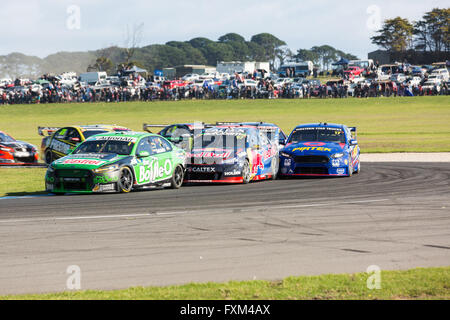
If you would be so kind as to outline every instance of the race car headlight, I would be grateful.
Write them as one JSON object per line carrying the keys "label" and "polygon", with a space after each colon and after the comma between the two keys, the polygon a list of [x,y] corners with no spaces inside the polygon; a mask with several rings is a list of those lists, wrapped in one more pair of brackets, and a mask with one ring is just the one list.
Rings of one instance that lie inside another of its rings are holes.
{"label": "race car headlight", "polygon": [[96,173],[103,173],[113,171],[118,169],[119,167],[116,163],[115,165],[111,165],[103,167],[96,169],[92,170]]}
{"label": "race car headlight", "polygon": [[52,174],[55,170],[51,165],[49,167],[48,165],[47,172],[48,174]]}
{"label": "race car headlight", "polygon": [[292,156],[289,154],[284,152],[280,152],[280,155],[287,158],[291,158]]}
{"label": "race car headlight", "polygon": [[334,159],[343,157],[344,155],[344,153],[336,153],[332,155],[331,154],[331,158],[335,158]]}
{"label": "race car headlight", "polygon": [[1,152],[2,151],[8,152],[12,152],[15,151],[11,148],[5,147],[0,147]]}

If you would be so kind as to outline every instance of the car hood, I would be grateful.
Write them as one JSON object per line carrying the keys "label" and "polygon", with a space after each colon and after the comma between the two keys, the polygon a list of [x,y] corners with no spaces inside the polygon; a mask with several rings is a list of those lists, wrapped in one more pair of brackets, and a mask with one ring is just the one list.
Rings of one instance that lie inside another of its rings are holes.
{"label": "car hood", "polygon": [[286,145],[281,151],[296,155],[307,154],[328,154],[333,153],[342,152],[346,144],[340,143],[336,143],[314,142],[302,142],[300,143],[295,143]]}
{"label": "car hood", "polygon": [[84,169],[95,169],[105,165],[111,164],[128,156],[126,156],[113,153],[103,153],[99,154],[93,153],[83,154],[69,155],[52,162],[51,166],[56,169],[69,169],[73,168]]}

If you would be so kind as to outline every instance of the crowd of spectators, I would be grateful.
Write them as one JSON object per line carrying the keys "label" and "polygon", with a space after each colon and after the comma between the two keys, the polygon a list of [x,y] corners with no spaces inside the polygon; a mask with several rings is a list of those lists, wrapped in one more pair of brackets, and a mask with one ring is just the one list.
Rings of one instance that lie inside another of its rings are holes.
{"label": "crowd of spectators", "polygon": [[[367,81],[351,85],[344,79],[340,81],[331,81],[323,84],[303,78],[298,78],[280,85],[269,79],[256,78],[257,74],[249,74],[245,76],[236,76],[232,79],[214,83],[208,82],[201,84],[185,84],[181,85],[168,81],[159,83],[149,82],[144,86],[115,85],[76,87],[72,88],[62,85],[55,79],[44,87],[37,89],[32,86],[15,86],[0,91],[0,105],[13,104],[88,102],[117,102],[198,99],[268,99],[281,98],[285,99],[304,98],[344,98],[353,97],[360,98],[373,97],[443,95],[449,95],[448,82],[444,82],[440,85],[433,88],[423,88],[420,84],[411,86],[390,81]],[[246,85],[245,79],[252,79],[256,81],[251,85]]]}

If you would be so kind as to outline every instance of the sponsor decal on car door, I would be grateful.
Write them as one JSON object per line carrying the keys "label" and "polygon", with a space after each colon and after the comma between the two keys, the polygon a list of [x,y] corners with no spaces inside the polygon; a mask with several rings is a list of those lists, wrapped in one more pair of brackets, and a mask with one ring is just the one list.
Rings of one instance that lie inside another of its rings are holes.
{"label": "sponsor decal on car door", "polygon": [[141,140],[138,146],[137,153],[138,155],[140,151],[145,151],[149,152],[149,156],[137,159],[134,168],[137,183],[138,185],[153,183],[165,180],[171,177],[173,170],[171,155],[171,153],[166,151],[166,149],[162,148],[158,145],[158,140],[152,139],[157,137],[149,137]]}

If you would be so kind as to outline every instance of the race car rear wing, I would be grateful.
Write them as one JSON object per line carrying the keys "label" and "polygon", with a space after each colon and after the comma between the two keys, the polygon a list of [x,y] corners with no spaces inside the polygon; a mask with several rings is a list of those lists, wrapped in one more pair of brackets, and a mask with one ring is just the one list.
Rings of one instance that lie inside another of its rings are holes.
{"label": "race car rear wing", "polygon": [[[148,124],[144,123],[143,126],[143,130],[148,132],[150,133],[154,133],[148,128],[164,128],[171,125],[175,125],[173,124]],[[211,127],[215,126],[211,124],[199,123],[201,124],[201,128],[205,128]]]}
{"label": "race car rear wing", "polygon": [[164,128],[170,125],[166,124],[148,124],[144,123],[143,126],[143,130],[148,132],[150,133],[154,133],[148,128]]}
{"label": "race car rear wing", "polygon": [[241,122],[216,122],[216,125],[219,126],[225,126],[229,125],[231,126],[235,125],[248,126],[256,127],[262,131],[276,131],[278,128],[274,126],[270,126],[264,125],[264,123],[263,122],[259,122],[259,124],[244,124]]}
{"label": "race car rear wing", "polygon": [[44,127],[38,126],[38,134],[42,136],[50,136],[56,131],[61,128],[59,127]]}

